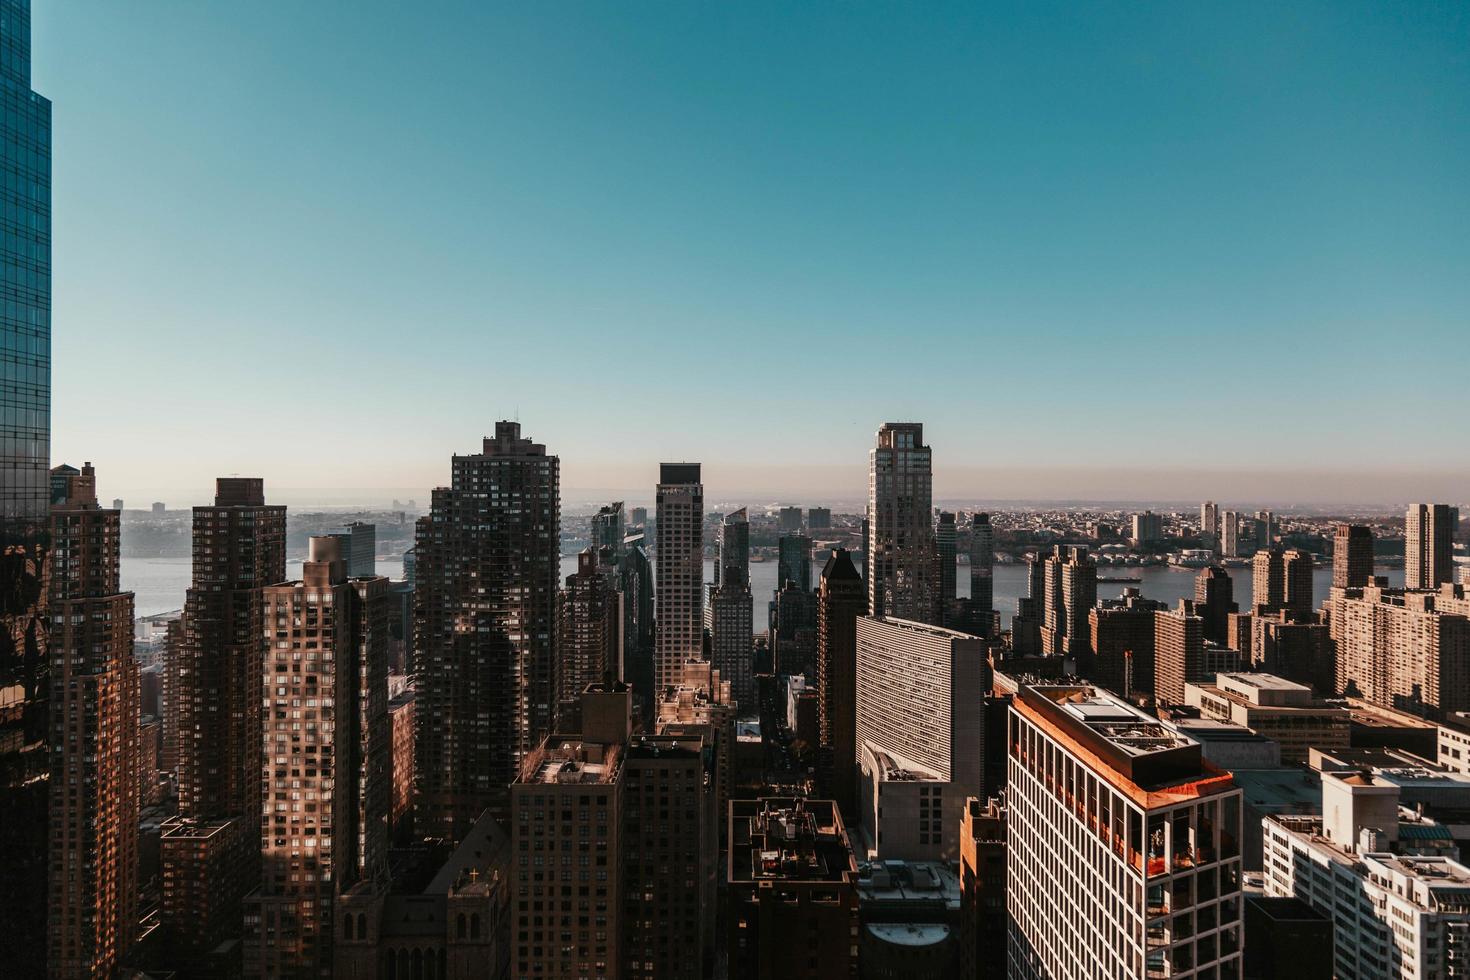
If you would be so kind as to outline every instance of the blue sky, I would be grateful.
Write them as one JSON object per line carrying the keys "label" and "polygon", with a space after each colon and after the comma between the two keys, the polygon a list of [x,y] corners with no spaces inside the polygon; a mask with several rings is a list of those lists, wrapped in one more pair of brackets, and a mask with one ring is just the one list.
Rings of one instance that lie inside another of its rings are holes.
{"label": "blue sky", "polygon": [[958,496],[1185,497],[1330,499],[1358,469],[1375,499],[1454,494],[1470,477],[1470,9],[1463,4],[429,3],[66,3],[35,4],[34,85],[55,102],[54,458],[96,462],[105,493],[193,495],[220,472],[255,472],[276,486],[416,488],[447,480],[449,453],[471,451],[496,418],[513,415],[562,457],[568,488],[651,486],[659,458],[704,459],[710,482],[737,491],[859,498],[871,434],[887,418],[926,421],[941,492]]}

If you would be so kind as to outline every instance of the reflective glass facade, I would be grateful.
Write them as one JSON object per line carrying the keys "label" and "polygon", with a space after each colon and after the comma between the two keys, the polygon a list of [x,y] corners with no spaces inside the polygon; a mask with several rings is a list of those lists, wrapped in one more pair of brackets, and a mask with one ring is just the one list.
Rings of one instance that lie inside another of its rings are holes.
{"label": "reflective glass facade", "polygon": [[30,13],[28,0],[0,0],[0,232],[0,852],[7,856],[0,866],[0,957],[9,976],[36,976],[44,970],[46,906],[47,698],[45,597],[49,484],[50,334],[50,248],[51,104],[30,89]]}

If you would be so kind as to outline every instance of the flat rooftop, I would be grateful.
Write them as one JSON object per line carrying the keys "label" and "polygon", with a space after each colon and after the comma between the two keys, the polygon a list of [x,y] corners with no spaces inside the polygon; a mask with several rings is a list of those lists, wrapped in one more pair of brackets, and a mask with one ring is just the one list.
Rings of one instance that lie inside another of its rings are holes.
{"label": "flat rooftop", "polygon": [[522,765],[517,783],[531,785],[601,784],[613,782],[621,761],[620,747],[574,741],[553,742],[549,739],[539,750],[527,756]]}
{"label": "flat rooftop", "polygon": [[1265,690],[1288,691],[1304,691],[1310,693],[1311,688],[1275,675],[1266,673],[1223,672],[1217,675],[1217,685],[1224,680],[1241,686]]}
{"label": "flat rooftop", "polygon": [[864,906],[895,906],[899,908],[940,907],[957,913],[961,904],[961,885],[955,870],[947,864],[940,862],[914,862],[888,860],[861,863],[858,868],[857,886],[860,903]]}
{"label": "flat rooftop", "polygon": [[867,753],[871,755],[878,768],[880,780],[884,782],[930,782],[949,783],[948,779],[918,764],[889,752],[865,740],[863,746]]}
{"label": "flat rooftop", "polygon": [[850,874],[856,872],[856,863],[836,806],[832,801],[788,798],[763,798],[758,800],[731,800],[729,808],[729,847],[727,872],[730,883],[777,881],[811,883],[847,881]]}

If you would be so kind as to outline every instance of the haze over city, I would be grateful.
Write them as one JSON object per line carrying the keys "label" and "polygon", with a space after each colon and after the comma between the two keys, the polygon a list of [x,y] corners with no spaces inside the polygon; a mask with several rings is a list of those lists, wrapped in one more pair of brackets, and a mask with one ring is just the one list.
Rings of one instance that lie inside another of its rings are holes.
{"label": "haze over city", "polygon": [[187,3],[0,0],[0,976],[35,980],[1450,980],[1470,958],[1470,267],[1470,6],[1462,3],[935,3],[627,0]]}
{"label": "haze over city", "polygon": [[[1400,503],[1422,495],[1464,497],[1470,424],[1466,345],[1470,257],[1470,29],[1463,5],[1246,4],[1213,10],[1173,5],[565,5],[448,3],[425,9],[365,4],[40,4],[34,13],[36,88],[56,101],[54,456],[96,461],[111,495],[199,502],[219,472],[250,472],[286,488],[433,487],[448,453],[468,451],[498,418],[521,418],[563,461],[566,488],[646,489],[660,459],[705,459],[712,491],[767,497],[862,499],[865,449],[882,420],[913,417],[929,424],[939,497]],[[323,403],[352,409],[313,439],[280,437]]]}

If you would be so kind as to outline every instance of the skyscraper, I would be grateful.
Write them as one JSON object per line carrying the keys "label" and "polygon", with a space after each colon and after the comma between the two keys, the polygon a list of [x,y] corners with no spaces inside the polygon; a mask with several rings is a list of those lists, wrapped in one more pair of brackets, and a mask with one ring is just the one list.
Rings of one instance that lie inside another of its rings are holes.
{"label": "skyscraper", "polygon": [[787,582],[794,582],[799,589],[805,591],[811,589],[812,541],[808,536],[798,535],[782,535],[778,540],[778,560],[777,591],[783,588]]}
{"label": "skyscraper", "polygon": [[749,575],[749,528],[744,507],[726,517],[721,528],[719,555],[717,561],[718,587],[711,596],[711,662],[722,678],[730,682],[733,696],[743,710],[750,711],[756,707],[753,662],[752,622],[753,604]]}
{"label": "skyscraper", "polygon": [[264,589],[264,622],[269,638],[260,692],[265,711],[259,777],[268,794],[262,805],[260,839],[262,870],[259,887],[245,901],[245,976],[331,976],[336,898],[359,881],[386,880],[391,785],[387,687],[390,598],[387,578],[372,576],[349,579],[339,535],[311,537],[301,581],[276,584]]}
{"label": "skyscraper", "polygon": [[99,509],[92,466],[88,462],[77,475],[67,477],[62,500],[52,506],[51,651],[51,808],[50,821],[49,970],[56,978],[112,976],[134,940],[138,925],[139,719],[139,673],[133,657],[133,594],[119,591],[119,511]]}
{"label": "skyscraper", "polygon": [[994,610],[994,589],[993,580],[994,558],[994,534],[988,513],[976,513],[973,518],[970,557],[971,600],[978,615],[985,621]]}
{"label": "skyscraper", "polygon": [[556,677],[558,730],[575,731],[581,726],[578,714],[582,693],[588,685],[622,681],[622,616],[621,597],[612,580],[612,570],[598,564],[599,548],[590,545],[579,553],[577,572],[567,577],[558,598]]}
{"label": "skyscraper", "polygon": [[48,550],[51,282],[51,103],[30,88],[30,6],[28,0],[0,1],[0,162],[7,177],[6,232],[0,243],[5,302],[0,311],[0,350],[6,363],[4,397],[0,399],[0,597],[0,691],[6,692],[0,712],[0,849],[7,857],[0,865],[0,961],[21,975],[42,973],[47,945],[38,939],[46,932],[48,766],[48,662],[45,648]]}
{"label": "skyscraper", "polygon": [[938,584],[937,604],[933,621],[948,626],[952,607],[957,597],[957,530],[954,513],[942,511],[937,516],[935,527],[936,567],[936,580]]}
{"label": "skyscraper", "polygon": [[856,703],[856,621],[866,610],[866,589],[848,551],[838,549],[831,552],[820,576],[817,609],[817,674],[820,739],[823,751],[823,773],[827,791],[848,819],[856,819],[857,792]]}
{"label": "skyscraper", "polygon": [[179,667],[179,816],[164,827],[161,844],[163,871],[163,921],[184,960],[205,955],[240,933],[242,899],[258,880],[260,864],[261,764],[262,740],[263,588],[285,580],[286,507],[265,504],[261,478],[224,477],[217,480],[215,504],[193,508],[193,582],[186,596]]}
{"label": "skyscraper", "polygon": [[1372,584],[1361,589],[1333,589],[1328,602],[1330,635],[1335,649],[1336,691],[1355,694],[1374,703],[1432,717],[1442,717],[1470,709],[1470,597],[1463,586],[1445,585],[1439,593],[1393,590]]}
{"label": "skyscraper", "polygon": [[550,728],[554,699],[554,642],[560,545],[559,459],[521,434],[519,423],[500,420],[479,453],[453,457],[451,486],[435,488],[430,513],[418,520],[416,535],[417,575],[415,610],[417,829],[424,834],[459,840],[487,807],[504,816],[508,789],[525,754],[535,749]]}
{"label": "skyscraper", "polygon": [[1125,588],[1122,597],[1116,600],[1104,600],[1089,612],[1089,626],[1094,654],[1087,676],[1100,686],[1126,698],[1136,691],[1152,696],[1155,682],[1155,613],[1168,611],[1164,603],[1144,598],[1137,588]]}
{"label": "skyscraper", "polygon": [[1405,587],[1409,589],[1433,589],[1442,584],[1453,580],[1453,544],[1458,522],[1458,509],[1444,504],[1412,504],[1407,511],[1405,525]]}
{"label": "skyscraper", "polygon": [[1367,585],[1372,576],[1374,564],[1374,541],[1371,529],[1360,525],[1338,524],[1334,538],[1332,587],[1337,588],[1360,588]]}
{"label": "skyscraper", "polygon": [[625,535],[624,506],[622,501],[617,501],[610,504],[601,506],[598,513],[591,518],[591,545],[596,549],[610,548],[616,556],[621,554]]}
{"label": "skyscraper", "polygon": [[868,550],[868,572],[869,606],[871,614],[925,622],[933,620],[938,591],[934,568],[934,536],[932,520],[932,451],[924,442],[922,423],[886,423],[878,430],[876,447],[870,451],[868,517],[870,522]]}
{"label": "skyscraper", "polygon": [[1242,557],[1242,550],[1239,539],[1240,531],[1240,517],[1238,511],[1228,510],[1221,513],[1220,520],[1219,552],[1223,558]]}
{"label": "skyscraper", "polygon": [[656,583],[655,686],[660,691],[680,676],[681,666],[687,660],[703,658],[703,487],[698,463],[663,463],[660,469],[660,480],[656,492]]}
{"label": "skyscraper", "polygon": [[1220,528],[1220,509],[1214,501],[1205,501],[1201,506],[1200,516],[1201,530],[1201,536],[1207,546],[1215,546],[1219,544]]}
{"label": "skyscraper", "polygon": [[1097,566],[1084,546],[1057,545],[1043,563],[1043,603],[1040,611],[1042,654],[1087,658],[1091,652],[1089,614],[1097,599]]}
{"label": "skyscraper", "polygon": [[1136,546],[1152,544],[1163,539],[1163,516],[1147,510],[1143,512],[1132,515],[1130,536],[1132,543]]}
{"label": "skyscraper", "polygon": [[375,559],[376,553],[376,525],[354,520],[331,534],[341,540],[341,555],[346,567],[346,574],[350,577],[370,577],[376,575]]}
{"label": "skyscraper", "polygon": [[1224,567],[1219,565],[1213,565],[1200,570],[1195,579],[1195,603],[1196,611],[1204,621],[1204,632],[1206,640],[1223,645],[1228,645],[1228,622],[1230,614],[1239,611],[1233,595],[1233,580]]}
{"label": "skyscraper", "polygon": [[1206,764],[1199,743],[1174,732],[1120,698],[1086,685],[1021,686],[1011,713],[1007,818],[1007,846],[1010,976],[1015,980],[1105,977],[1129,980],[1177,975],[1238,977],[1241,946],[1241,792],[1230,775]]}
{"label": "skyscraper", "polygon": [[1276,522],[1275,515],[1270,510],[1259,510],[1256,514],[1254,521],[1256,545],[1257,549],[1270,549],[1274,544],[1276,529]]}
{"label": "skyscraper", "polygon": [[1272,548],[1257,551],[1253,559],[1253,613],[1268,613],[1285,609],[1303,616],[1310,614],[1313,601],[1312,560],[1310,555],[1303,551]]}
{"label": "skyscraper", "polygon": [[965,798],[984,792],[984,697],[990,682],[986,640],[927,624],[865,615],[856,620],[856,745],[860,769],[859,802],[866,839],[880,859],[921,860],[958,860],[959,833]]}

